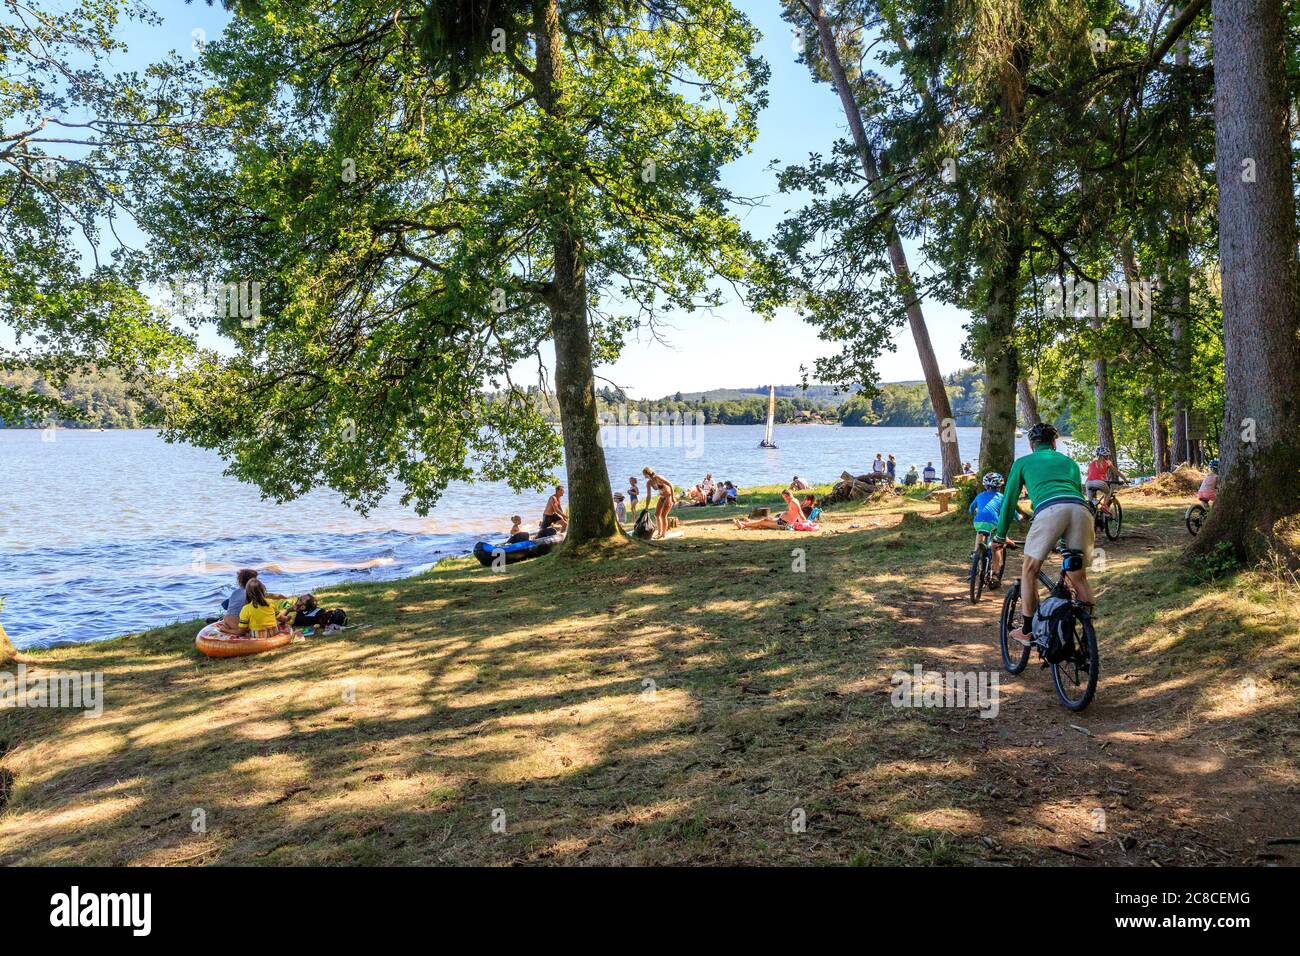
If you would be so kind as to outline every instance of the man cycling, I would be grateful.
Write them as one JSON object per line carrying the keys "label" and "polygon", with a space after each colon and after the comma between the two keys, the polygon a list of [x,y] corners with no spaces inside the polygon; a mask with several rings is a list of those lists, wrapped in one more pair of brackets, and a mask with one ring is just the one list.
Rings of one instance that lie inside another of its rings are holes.
{"label": "man cycling", "polygon": [[1063,537],[1067,548],[1082,554],[1082,568],[1066,573],[1078,600],[1089,605],[1094,604],[1094,596],[1085,574],[1091,562],[1095,536],[1094,519],[1084,495],[1077,462],[1055,450],[1058,431],[1050,423],[1037,423],[1030,429],[1028,438],[1032,453],[1015,461],[1008,477],[997,525],[993,535],[995,552],[1002,550],[1021,490],[1026,488],[1033,506],[1033,517],[1023,545],[1021,597],[1023,618],[1022,630],[1011,635],[1025,644],[1032,640],[1032,618],[1038,604],[1038,575],[1044,562]]}
{"label": "man cycling", "polygon": [[1122,476],[1111,459],[1108,450],[1103,446],[1096,449],[1094,458],[1089,465],[1084,487],[1089,500],[1094,500],[1094,493],[1101,493],[1102,499],[1100,507],[1109,512],[1113,492],[1110,482],[1121,480]]}

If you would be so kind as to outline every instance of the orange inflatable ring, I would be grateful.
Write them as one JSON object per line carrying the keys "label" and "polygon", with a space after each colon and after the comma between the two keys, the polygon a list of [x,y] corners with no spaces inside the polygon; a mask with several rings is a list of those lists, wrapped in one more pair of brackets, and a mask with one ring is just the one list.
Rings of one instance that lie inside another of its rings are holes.
{"label": "orange inflatable ring", "polygon": [[294,635],[290,629],[265,638],[242,638],[228,634],[220,630],[216,624],[210,624],[198,632],[195,640],[196,648],[207,657],[222,658],[243,656],[256,654],[282,647],[291,642]]}

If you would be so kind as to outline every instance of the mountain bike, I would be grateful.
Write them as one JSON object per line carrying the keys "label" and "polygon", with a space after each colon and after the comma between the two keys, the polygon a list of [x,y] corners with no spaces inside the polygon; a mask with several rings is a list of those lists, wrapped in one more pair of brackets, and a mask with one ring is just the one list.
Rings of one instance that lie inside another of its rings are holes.
{"label": "mountain bike", "polygon": [[[1089,492],[1088,505],[1094,516],[1095,530],[1098,535],[1104,534],[1108,540],[1114,541],[1118,539],[1123,521],[1123,511],[1121,503],[1112,490],[1109,507],[1105,508],[1100,506]],[[1129,483],[1127,481],[1107,480],[1112,489]]]}
{"label": "mountain bike", "polygon": [[[969,584],[969,594],[971,603],[978,603],[986,587],[991,588],[995,586],[991,570],[991,558],[992,552],[989,546],[989,532],[979,531],[977,545],[971,556],[971,563],[968,576]],[[1010,539],[1004,543],[1009,550],[1018,546]]]}
{"label": "mountain bike", "polygon": [[1185,514],[1185,524],[1189,533],[1194,536],[1198,534],[1205,520],[1209,513],[1212,502],[1200,502],[1189,507]]}
{"label": "mountain bike", "polygon": [[1020,628],[1021,581],[1017,580],[1006,590],[999,627],[1000,646],[1004,668],[1015,676],[1026,668],[1032,648],[1037,650],[1044,667],[1050,667],[1057,695],[1064,706],[1071,711],[1082,711],[1090,704],[1095,694],[1100,665],[1096,636],[1089,607],[1078,601],[1069,585],[1065,568],[1071,556],[1080,554],[1061,548],[1062,564],[1058,580],[1054,582],[1040,570],[1038,578],[1052,595],[1068,599],[1074,620],[1072,645],[1068,655],[1058,662],[1049,664],[1044,658],[1045,649],[1036,637],[1026,644],[1011,635]]}

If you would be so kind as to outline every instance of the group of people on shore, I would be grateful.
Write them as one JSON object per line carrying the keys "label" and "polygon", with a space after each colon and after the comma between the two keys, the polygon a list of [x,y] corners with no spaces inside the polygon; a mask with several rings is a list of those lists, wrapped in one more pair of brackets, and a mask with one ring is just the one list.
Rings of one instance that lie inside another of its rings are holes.
{"label": "group of people on shore", "polygon": [[236,586],[222,603],[223,616],[211,621],[222,633],[243,638],[266,638],[292,627],[307,629],[320,626],[322,633],[331,633],[342,628],[346,616],[341,611],[322,608],[313,593],[290,598],[282,594],[270,593],[254,569],[239,569],[236,574]]}
{"label": "group of people on shore", "polygon": [[[906,487],[935,485],[942,479],[932,461],[928,461],[924,469],[918,469],[917,464],[912,464],[900,481],[897,476],[897,462],[893,453],[885,457],[879,451],[872,463],[872,473],[891,485],[899,483]],[[971,480],[976,476],[970,461],[963,464],[963,472],[955,477],[956,480]]]}

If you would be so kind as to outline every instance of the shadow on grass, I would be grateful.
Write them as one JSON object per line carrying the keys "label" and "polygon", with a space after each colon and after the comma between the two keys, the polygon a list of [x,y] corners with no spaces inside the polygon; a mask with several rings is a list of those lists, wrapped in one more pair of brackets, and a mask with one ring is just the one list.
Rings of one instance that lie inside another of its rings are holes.
{"label": "shadow on grass", "polygon": [[[959,516],[883,515],[849,507],[829,512],[823,534],[729,533],[714,508],[683,509],[688,538],[630,548],[604,563],[539,559],[496,574],[462,560],[415,579],[342,587],[331,596],[365,627],[251,659],[207,660],[192,650],[194,625],[179,625],[120,641],[29,655],[32,667],[105,672],[107,711],[95,721],[67,711],[0,711],[0,739],[11,743],[4,765],[15,778],[9,805],[0,817],[0,863],[400,863],[631,862],[644,863],[931,863],[1053,860],[1038,824],[1060,819],[1061,800],[1107,776],[1096,755],[1024,753],[1004,721],[981,721],[973,711],[912,711],[890,707],[888,674],[916,662],[932,666],[966,635],[986,641],[996,601],[975,607],[961,601],[969,529]],[[1104,692],[1097,712],[1111,722],[1142,721],[1145,707],[1193,706],[1195,686],[1170,679],[1136,647],[1121,645],[1137,693]],[[1272,801],[1287,785],[1281,778],[1225,779],[1223,767],[1206,764],[1183,776],[1190,818],[1209,827],[1195,791],[1211,786],[1239,801]],[[1209,719],[1233,733],[1294,706],[1288,692]],[[995,782],[1016,774],[1066,780],[1063,789],[1028,788],[1008,807]],[[1162,622],[1178,647],[1191,640],[1178,615],[1197,613],[1171,585]],[[1156,564],[1145,551],[1104,586],[1131,591]],[[1258,655],[1294,637],[1294,625],[1260,632],[1242,618]],[[1065,712],[1049,710],[1051,731],[1069,734]],[[1188,739],[1206,732],[1204,724],[1165,732]],[[1056,774],[1051,759],[1072,761],[1070,771]]]}

